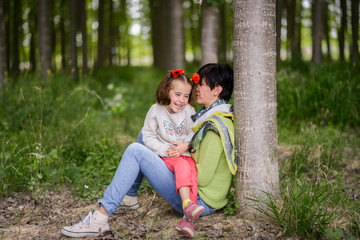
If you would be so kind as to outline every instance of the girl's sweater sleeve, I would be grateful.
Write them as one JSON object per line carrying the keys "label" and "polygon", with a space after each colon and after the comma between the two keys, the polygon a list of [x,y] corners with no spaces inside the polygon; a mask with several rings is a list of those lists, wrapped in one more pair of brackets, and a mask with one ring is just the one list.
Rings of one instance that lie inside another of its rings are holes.
{"label": "girl's sweater sleeve", "polygon": [[167,151],[170,146],[171,146],[170,143],[164,142],[166,141],[161,141],[158,137],[157,131],[159,127],[158,124],[156,117],[157,115],[154,104],[150,109],[147,114],[144,122],[144,126],[142,132],[144,145],[154,152],[156,154],[161,157],[168,157]]}

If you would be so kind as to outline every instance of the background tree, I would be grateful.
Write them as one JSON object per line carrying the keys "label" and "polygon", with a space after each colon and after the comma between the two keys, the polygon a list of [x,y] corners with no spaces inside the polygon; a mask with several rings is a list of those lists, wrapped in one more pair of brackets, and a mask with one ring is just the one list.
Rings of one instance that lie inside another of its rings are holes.
{"label": "background tree", "polygon": [[21,0],[14,0],[13,3],[13,10],[14,8],[13,15],[13,19],[12,23],[13,23],[12,31],[13,35],[12,40],[12,51],[11,72],[14,79],[17,79],[20,69],[19,70],[20,58],[19,47],[20,40],[20,36],[22,32],[21,30],[22,24],[21,16],[22,12]]}
{"label": "background tree", "polygon": [[282,59],[280,58],[281,40],[281,32],[282,22],[281,22],[283,14],[285,0],[276,0],[276,47],[277,65],[280,61]]}
{"label": "background tree", "polygon": [[341,17],[340,24],[340,28],[338,32],[339,53],[339,58],[341,62],[345,62],[345,56],[344,52],[345,46],[345,35],[347,23],[347,7],[346,0],[340,0],[340,9]]}
{"label": "background tree", "polygon": [[312,63],[319,65],[322,63],[322,51],[321,44],[323,35],[324,11],[324,5],[325,1],[323,0],[314,0],[313,4],[312,5],[312,43],[313,41],[312,50]]}
{"label": "background tree", "polygon": [[39,42],[39,53],[40,59],[41,75],[42,77],[46,77],[48,76],[48,72],[51,71],[51,40],[50,17],[50,11],[49,6],[50,2],[47,0],[38,0],[38,19],[39,26],[38,24]]}
{"label": "background tree", "polygon": [[354,66],[357,63],[359,55],[358,43],[359,37],[359,0],[351,0],[351,18],[352,34],[351,57],[351,62]]}
{"label": "background tree", "polygon": [[4,0],[0,0],[0,89],[4,87],[6,87],[5,86],[7,82],[7,61],[6,42],[5,35],[6,37],[5,22],[5,15],[4,4]]}
{"label": "background tree", "polygon": [[275,1],[249,0],[235,0],[233,4],[234,14],[234,65],[235,79],[234,100],[236,124],[237,153],[239,158],[239,167],[236,178],[236,196],[243,210],[242,213],[247,217],[251,217],[256,211],[251,208],[243,209],[249,202],[248,198],[254,196],[263,198],[263,192],[274,193],[278,192],[279,176],[277,159],[275,155],[277,144],[276,75],[276,30],[275,26],[276,18]]}
{"label": "background tree", "polygon": [[217,2],[213,1],[208,1],[204,0],[206,1],[202,1],[201,8],[201,62],[200,66],[210,63],[214,63],[218,62],[218,33],[220,18],[220,13]]}
{"label": "background tree", "polygon": [[165,70],[165,71],[174,68],[185,68],[185,42],[183,18],[183,9],[181,0],[150,0],[151,8],[152,30],[152,40],[154,56],[154,65],[160,69]]}
{"label": "background tree", "polygon": [[87,17],[86,12],[86,0],[81,0],[80,2],[79,0],[80,12],[80,23],[82,39],[82,72],[85,76],[88,72],[88,49],[87,51],[88,45],[87,28],[86,21]]}
{"label": "background tree", "polygon": [[76,40],[78,20],[77,16],[78,12],[78,1],[69,1],[70,15],[70,21],[69,42],[69,60],[70,74],[73,78],[77,78],[78,74],[77,50],[76,44]]}

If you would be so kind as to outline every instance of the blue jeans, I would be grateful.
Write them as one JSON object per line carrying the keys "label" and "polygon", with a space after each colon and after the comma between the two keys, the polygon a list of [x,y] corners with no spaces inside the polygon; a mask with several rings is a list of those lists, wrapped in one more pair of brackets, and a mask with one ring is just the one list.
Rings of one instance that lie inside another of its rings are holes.
{"label": "blue jeans", "polygon": [[[122,200],[127,193],[132,192],[137,195],[137,191],[141,182],[143,176],[145,176],[154,189],[179,213],[183,213],[180,195],[176,191],[174,173],[168,169],[163,160],[149,149],[140,143],[132,143],[126,150],[123,155],[116,172],[111,183],[104,192],[103,197],[100,201],[100,205],[105,208],[109,215],[110,216],[116,211]],[[202,215],[203,216],[213,213],[217,211],[209,206],[198,196],[198,202],[197,204],[202,206],[206,209]]]}

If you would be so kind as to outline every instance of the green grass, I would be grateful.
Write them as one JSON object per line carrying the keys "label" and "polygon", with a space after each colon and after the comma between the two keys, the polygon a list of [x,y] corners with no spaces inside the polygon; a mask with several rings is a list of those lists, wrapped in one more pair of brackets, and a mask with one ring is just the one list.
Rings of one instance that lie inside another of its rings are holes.
{"label": "green grass", "polygon": [[[66,186],[73,190],[77,200],[91,200],[100,198],[104,188],[110,182],[125,149],[130,142],[135,141],[147,111],[153,102],[156,87],[165,74],[149,67],[123,67],[102,69],[76,81],[63,74],[53,74],[45,84],[35,75],[23,74],[16,85],[10,85],[0,93],[0,196],[6,196],[15,191],[29,191],[35,197],[41,197],[44,190]],[[360,210],[358,183],[360,179],[358,162],[360,154],[360,130],[360,77],[359,70],[348,66],[326,64],[320,67],[312,67],[308,64],[304,63],[296,68],[285,64],[280,67],[277,75],[278,105],[278,141],[281,148],[279,160],[281,188],[278,196],[268,195],[267,199],[253,199],[257,209],[265,214],[282,229],[286,236],[306,238],[348,239],[360,237]],[[229,194],[229,203],[224,210],[230,217],[238,207],[233,194]],[[147,191],[151,187],[145,182],[142,186],[142,191]],[[189,66],[192,73],[196,67]]]}

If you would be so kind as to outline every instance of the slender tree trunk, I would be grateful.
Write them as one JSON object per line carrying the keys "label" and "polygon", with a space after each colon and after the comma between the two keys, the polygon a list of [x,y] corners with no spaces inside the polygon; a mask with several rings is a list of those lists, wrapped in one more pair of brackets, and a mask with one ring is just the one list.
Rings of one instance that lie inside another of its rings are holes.
{"label": "slender tree trunk", "polygon": [[221,2],[220,5],[220,13],[221,35],[220,33],[221,38],[221,42],[220,46],[221,46],[219,53],[220,62],[225,63],[227,62],[227,37],[226,18],[226,4],[225,2]]}
{"label": "slender tree trunk", "polygon": [[29,23],[29,27],[31,35],[30,44],[30,51],[29,55],[30,65],[30,70],[31,72],[35,72],[37,67],[36,54],[37,33],[36,29],[38,28],[37,11],[36,13],[37,8],[35,7],[35,3],[32,3],[31,7],[30,8],[29,19],[30,19]]}
{"label": "slender tree trunk", "polygon": [[338,31],[339,50],[339,54],[340,62],[345,62],[345,56],[344,52],[345,46],[345,36],[347,21],[347,9],[346,0],[340,0],[341,18],[341,25],[339,33]]}
{"label": "slender tree trunk", "polygon": [[328,4],[329,3],[325,2],[324,20],[324,32],[326,41],[327,49],[327,57],[329,61],[332,61],[331,53],[330,36],[329,22],[328,15]]}
{"label": "slender tree trunk", "polygon": [[51,70],[51,38],[50,11],[49,6],[50,2],[47,0],[38,0],[38,8],[39,6],[38,15],[38,19],[39,17],[38,23],[39,49],[40,55],[41,73],[41,77],[46,78]]}
{"label": "slender tree trunk", "polygon": [[206,1],[202,1],[201,8],[201,62],[201,66],[202,66],[208,63],[218,63],[218,34],[220,14],[218,7],[216,2],[213,2],[211,6]]}
{"label": "slender tree trunk", "polygon": [[13,5],[14,3],[13,22],[13,31],[12,46],[12,58],[11,69],[12,75],[15,80],[18,78],[19,74],[20,55],[19,52],[19,40],[21,31],[20,30],[22,26],[21,25],[21,17],[22,13],[21,8],[21,0],[14,0]]}
{"label": "slender tree trunk", "polygon": [[294,59],[294,55],[295,41],[295,22],[296,4],[296,0],[287,0],[287,40],[289,44],[289,46],[288,53],[290,49],[291,61],[295,60]]}
{"label": "slender tree trunk", "polygon": [[70,11],[70,22],[69,43],[69,61],[70,73],[71,77],[76,78],[78,77],[78,68],[77,57],[76,36],[76,32],[78,23],[77,22],[77,13],[78,15],[77,6],[77,1],[75,1],[71,0],[69,5]]}
{"label": "slender tree trunk", "polygon": [[276,51],[277,59],[276,57],[277,65],[278,65],[281,60],[281,28],[282,26],[281,22],[283,14],[284,4],[284,0],[276,0]]}
{"label": "slender tree trunk", "polygon": [[88,52],[87,48],[88,44],[87,37],[86,14],[86,0],[81,0],[81,5],[80,3],[81,10],[80,8],[81,14],[81,19],[80,17],[81,24],[82,42],[82,64],[82,74],[85,75],[88,73],[88,62],[87,60],[88,56]]}
{"label": "slender tree trunk", "polygon": [[65,4],[66,6],[65,0],[61,0],[60,7],[61,8],[60,13],[60,21],[59,25],[61,38],[61,50],[60,48],[61,56],[61,67],[64,72],[66,69],[66,41],[65,22],[65,8],[66,10]]}
{"label": "slender tree trunk", "polygon": [[235,115],[236,121],[235,130],[237,146],[237,152],[239,159],[239,168],[236,179],[236,196],[243,210],[242,214],[247,218],[251,218],[258,213],[253,208],[246,208],[251,202],[247,198],[252,197],[265,198],[264,192],[277,194],[279,186],[278,162],[275,155],[277,146],[276,79],[276,13],[275,0],[264,1],[260,0],[234,0],[233,4],[234,18],[234,38],[233,42],[234,52],[235,87],[234,92]]}
{"label": "slender tree trunk", "polygon": [[7,56],[6,47],[6,45],[7,47],[5,35],[6,37],[5,20],[5,16],[4,1],[7,1],[5,0],[0,0],[0,90],[6,86],[7,84]]}
{"label": "slender tree trunk", "polygon": [[354,66],[357,63],[359,56],[358,42],[359,38],[359,0],[351,0],[351,17],[352,35],[352,39],[351,58],[351,62]]}
{"label": "slender tree trunk", "polygon": [[313,25],[312,30],[313,39],[312,54],[312,63],[315,64],[320,65],[322,62],[322,50],[321,45],[323,34],[323,24],[324,6],[325,0],[314,0],[314,1],[312,5],[312,21]]}
{"label": "slender tree trunk", "polygon": [[104,43],[104,0],[99,0],[98,17],[98,41],[97,56],[97,60],[96,67],[98,68],[103,66],[104,64],[104,60],[105,56],[104,51],[105,48]]}
{"label": "slender tree trunk", "polygon": [[[193,63],[195,64],[199,64],[201,56],[200,57],[199,51],[200,47],[199,46],[199,37],[198,24],[198,20],[196,20],[192,17],[190,18],[191,24],[191,48],[194,56]],[[191,16],[198,13],[195,11],[199,10],[196,8],[196,4],[192,1],[190,1],[191,5],[190,8]]]}

